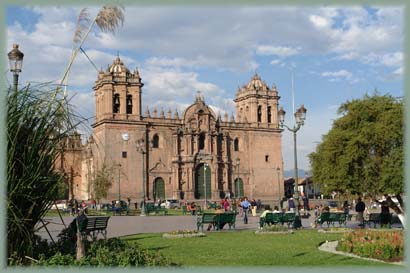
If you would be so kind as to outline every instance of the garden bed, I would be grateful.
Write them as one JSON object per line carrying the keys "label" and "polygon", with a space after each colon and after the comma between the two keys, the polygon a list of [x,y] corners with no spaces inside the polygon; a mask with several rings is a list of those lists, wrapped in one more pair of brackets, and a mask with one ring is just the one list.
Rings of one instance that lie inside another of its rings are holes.
{"label": "garden bed", "polygon": [[363,257],[372,258],[385,261],[386,262],[393,262],[402,261],[404,256],[404,238],[403,231],[399,230],[356,230],[355,232],[347,233],[343,235],[337,247],[337,250],[357,255]]}
{"label": "garden bed", "polygon": [[194,230],[177,230],[179,231],[174,231],[166,233],[165,233],[161,236],[164,238],[184,238],[201,237],[205,237],[206,235],[206,234],[202,232],[198,232]]}
{"label": "garden bed", "polygon": [[292,234],[294,231],[284,226],[280,225],[271,225],[269,226],[264,226],[262,229],[255,231],[255,234],[259,235],[268,234]]}
{"label": "garden bed", "polygon": [[323,233],[339,233],[350,232],[354,231],[354,229],[348,228],[341,228],[337,227],[334,227],[330,228],[324,228],[318,229],[318,232]]}
{"label": "garden bed", "polygon": [[256,236],[257,235],[274,234],[293,234],[294,232],[293,230],[281,231],[270,231],[259,230],[255,231]]}

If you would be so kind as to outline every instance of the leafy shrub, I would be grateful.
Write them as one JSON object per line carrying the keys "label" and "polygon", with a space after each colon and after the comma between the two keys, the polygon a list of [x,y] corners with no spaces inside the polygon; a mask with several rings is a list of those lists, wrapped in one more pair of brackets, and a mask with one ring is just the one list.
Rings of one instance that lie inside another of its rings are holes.
{"label": "leafy shrub", "polygon": [[75,261],[75,255],[71,254],[63,254],[59,252],[48,258],[43,255],[36,265],[49,266],[67,266],[71,265],[78,266],[118,266],[122,267],[137,266],[170,266],[174,264],[157,252],[151,252],[141,248],[136,244],[122,241],[117,238],[112,238],[107,240],[99,240],[86,245],[86,254],[84,258],[79,261]]}
{"label": "leafy shrub", "polygon": [[403,231],[385,231],[367,230],[363,231],[361,230],[344,234],[338,245],[338,250],[355,254],[360,256],[379,259],[381,260],[390,261],[403,260],[404,250]]}

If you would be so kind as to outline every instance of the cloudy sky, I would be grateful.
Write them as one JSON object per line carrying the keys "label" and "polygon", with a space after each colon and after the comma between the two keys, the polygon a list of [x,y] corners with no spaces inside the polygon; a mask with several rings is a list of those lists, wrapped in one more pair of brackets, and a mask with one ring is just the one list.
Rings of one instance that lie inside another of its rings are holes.
{"label": "cloudy sky", "polygon": [[[178,109],[180,113],[193,102],[197,89],[203,93],[206,102],[223,115],[226,111],[230,116],[234,111],[233,99],[238,87],[248,82],[257,72],[269,86],[276,85],[281,97],[280,103],[287,113],[287,124],[292,125],[292,70],[294,75],[294,100],[296,109],[303,103],[308,110],[305,125],[298,133],[298,160],[300,168],[309,169],[308,155],[331,127],[339,105],[348,100],[361,97],[367,92],[372,94],[376,88],[380,94],[403,96],[403,20],[404,10],[400,7],[367,7],[359,6],[340,7],[264,6],[248,7],[194,7],[167,7],[125,6],[125,22],[115,35],[103,33],[95,26],[82,47],[97,67],[105,70],[118,54],[131,71],[137,66],[145,86],[143,90],[143,109],[157,107],[165,111]],[[25,54],[23,68],[20,78],[22,83],[59,81],[69,58],[78,15],[82,8],[88,8],[91,19],[97,14],[100,7],[40,6],[6,6],[8,49],[16,42]],[[73,65],[68,88],[78,111],[85,117],[92,118],[94,114],[94,99],[92,87],[97,75],[96,71],[84,55],[80,54]],[[283,131],[283,156],[286,170],[293,169],[293,141],[290,131]]]}

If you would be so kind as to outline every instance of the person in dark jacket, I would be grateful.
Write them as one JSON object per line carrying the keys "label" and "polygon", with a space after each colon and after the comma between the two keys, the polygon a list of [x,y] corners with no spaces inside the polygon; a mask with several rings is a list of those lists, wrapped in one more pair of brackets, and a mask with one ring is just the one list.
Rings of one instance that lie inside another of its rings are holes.
{"label": "person in dark jacket", "polygon": [[359,197],[356,204],[355,209],[357,213],[357,219],[359,223],[359,226],[364,226],[364,212],[366,208],[365,204],[360,197]]}

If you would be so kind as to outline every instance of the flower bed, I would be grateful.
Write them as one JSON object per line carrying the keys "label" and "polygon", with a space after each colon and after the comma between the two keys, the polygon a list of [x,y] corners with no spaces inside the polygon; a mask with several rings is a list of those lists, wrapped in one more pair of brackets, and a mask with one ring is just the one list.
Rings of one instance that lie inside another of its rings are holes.
{"label": "flower bed", "polygon": [[166,233],[163,234],[162,237],[167,238],[182,238],[199,237],[205,237],[206,235],[205,233],[199,232],[195,230],[176,230],[178,231],[173,231]]}
{"label": "flower bed", "polygon": [[369,230],[355,230],[357,231],[345,233],[339,243],[336,250],[351,253],[364,257],[379,259],[384,261],[393,262],[403,260],[404,252],[404,242],[403,231]]}
{"label": "flower bed", "polygon": [[318,232],[325,233],[338,233],[351,232],[354,230],[350,228],[336,227],[332,227],[330,228],[324,228],[318,229]]}
{"label": "flower bed", "polygon": [[260,230],[258,230],[254,233],[259,235],[262,234],[284,234],[293,233],[293,230],[291,230],[284,226],[278,225],[274,225],[270,226],[265,226]]}

